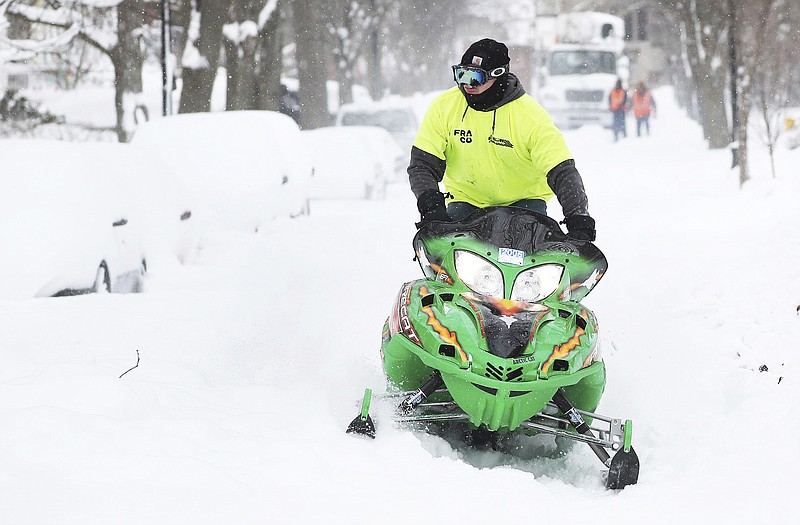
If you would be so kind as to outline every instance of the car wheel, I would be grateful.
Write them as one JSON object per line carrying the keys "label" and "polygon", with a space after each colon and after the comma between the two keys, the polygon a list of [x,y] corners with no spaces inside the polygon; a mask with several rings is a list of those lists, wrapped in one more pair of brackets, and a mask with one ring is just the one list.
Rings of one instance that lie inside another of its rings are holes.
{"label": "car wheel", "polygon": [[110,275],[106,261],[101,261],[96,274],[94,286],[92,291],[96,293],[111,293],[111,282]]}

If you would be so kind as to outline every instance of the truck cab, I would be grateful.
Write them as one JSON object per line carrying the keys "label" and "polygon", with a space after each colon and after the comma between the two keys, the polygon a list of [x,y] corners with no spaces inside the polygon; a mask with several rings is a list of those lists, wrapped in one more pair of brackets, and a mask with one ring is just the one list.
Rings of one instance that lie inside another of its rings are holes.
{"label": "truck cab", "polygon": [[559,30],[557,40],[546,49],[546,62],[543,68],[538,94],[539,101],[549,113],[558,127],[566,130],[589,124],[596,124],[606,127],[611,127],[612,115],[608,108],[608,97],[619,77],[625,85],[628,77],[628,59],[623,54],[624,42],[622,38],[623,20],[603,13],[584,12],[566,14],[559,17]]}

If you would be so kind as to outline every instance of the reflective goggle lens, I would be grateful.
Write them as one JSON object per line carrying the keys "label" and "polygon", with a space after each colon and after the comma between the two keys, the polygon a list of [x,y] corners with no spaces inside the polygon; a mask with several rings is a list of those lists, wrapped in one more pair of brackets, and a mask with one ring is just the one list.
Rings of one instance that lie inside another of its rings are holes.
{"label": "reflective goggle lens", "polygon": [[489,78],[485,71],[480,69],[461,66],[453,66],[454,76],[455,81],[459,84],[467,85],[473,87],[479,86],[485,84],[489,79]]}
{"label": "reflective goggle lens", "polygon": [[508,71],[508,65],[498,67],[487,73],[486,71],[478,67],[456,65],[452,66],[454,74],[454,79],[458,84],[467,85],[472,87],[476,87],[484,84],[493,78],[499,77]]}

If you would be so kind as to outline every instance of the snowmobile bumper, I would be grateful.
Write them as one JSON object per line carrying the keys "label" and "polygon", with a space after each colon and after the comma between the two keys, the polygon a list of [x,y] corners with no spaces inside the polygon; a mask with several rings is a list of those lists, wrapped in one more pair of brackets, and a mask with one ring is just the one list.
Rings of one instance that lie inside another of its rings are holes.
{"label": "snowmobile bumper", "polygon": [[[602,361],[597,361],[577,370],[567,370],[560,372],[539,373],[534,380],[501,380],[477,374],[471,368],[471,361],[464,362],[448,361],[433,355],[401,335],[395,335],[384,347],[384,362],[401,361],[403,369],[413,374],[406,383],[423,383],[416,378],[429,377],[432,371],[436,370],[440,373],[450,398],[444,401],[454,401],[467,416],[467,420],[476,427],[483,426],[490,430],[514,430],[540,412],[553,397],[559,388],[564,388],[575,405],[586,410],[593,410],[597,407],[605,385],[605,367]],[[535,362],[521,366],[538,366]]]}

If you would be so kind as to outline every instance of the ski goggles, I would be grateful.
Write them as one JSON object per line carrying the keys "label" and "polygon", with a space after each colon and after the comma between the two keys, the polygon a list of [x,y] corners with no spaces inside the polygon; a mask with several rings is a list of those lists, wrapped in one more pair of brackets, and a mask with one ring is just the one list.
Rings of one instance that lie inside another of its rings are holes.
{"label": "ski goggles", "polygon": [[498,67],[488,72],[481,68],[473,66],[453,65],[452,67],[455,83],[475,87],[485,84],[490,80],[498,77],[508,72],[508,65]]}

